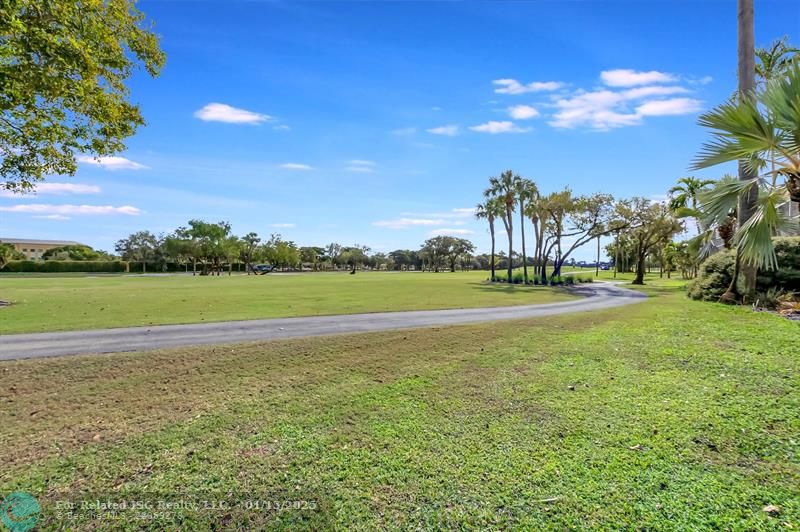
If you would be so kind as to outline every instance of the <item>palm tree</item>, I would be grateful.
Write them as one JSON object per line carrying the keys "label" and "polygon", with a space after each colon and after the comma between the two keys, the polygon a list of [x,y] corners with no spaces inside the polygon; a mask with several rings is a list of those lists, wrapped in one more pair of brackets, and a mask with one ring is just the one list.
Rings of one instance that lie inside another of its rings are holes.
{"label": "palm tree", "polygon": [[699,235],[702,231],[699,221],[698,204],[698,194],[707,187],[715,183],[713,180],[702,180],[691,176],[678,179],[677,184],[669,190],[671,210],[678,215],[691,216],[695,218]]}
{"label": "palm tree", "polygon": [[[750,267],[771,269],[778,266],[770,238],[790,223],[790,216],[780,209],[788,201],[800,205],[800,116],[797,112],[800,95],[800,63],[789,67],[786,77],[774,78],[757,96],[723,104],[700,117],[700,124],[713,129],[713,140],[705,145],[694,164],[694,168],[703,168],[738,159],[747,178],[721,182],[710,192],[701,196],[701,205],[710,222],[719,223],[739,203],[739,218],[734,240],[737,246],[737,264],[741,261]],[[771,180],[759,179],[758,172],[766,168],[769,157],[772,169],[765,173],[772,176]],[[749,208],[750,198],[754,198],[754,207],[749,216],[742,216],[742,204]],[[723,297],[728,300],[737,296],[734,277],[731,288]],[[782,176],[783,184],[777,181]]]}
{"label": "palm tree", "polygon": [[476,218],[481,219],[486,219],[489,225],[491,240],[491,258],[490,262],[491,272],[491,280],[495,282],[495,221],[499,213],[501,207],[495,199],[487,199],[483,203],[479,203],[476,207],[475,214]]}
{"label": "palm tree", "polygon": [[797,60],[800,49],[792,47],[787,44],[787,36],[773,42],[769,47],[756,49],[755,56],[757,61],[755,65],[755,72],[758,83],[764,86],[770,81],[786,74],[792,65]]}
{"label": "palm tree", "polygon": [[522,245],[523,269],[524,283],[528,284],[527,256],[526,251],[525,232],[524,228],[525,224],[526,206],[528,202],[534,201],[538,196],[538,188],[534,182],[528,179],[518,179],[516,184],[517,188],[516,192],[519,204],[520,226]]}
{"label": "palm tree", "polygon": [[485,198],[496,198],[501,201],[505,208],[501,213],[501,218],[505,227],[508,239],[509,247],[507,271],[508,276],[507,283],[513,283],[513,266],[512,262],[513,252],[513,222],[512,215],[516,206],[517,183],[521,178],[510,170],[507,170],[498,177],[490,177],[490,186],[484,193]]}

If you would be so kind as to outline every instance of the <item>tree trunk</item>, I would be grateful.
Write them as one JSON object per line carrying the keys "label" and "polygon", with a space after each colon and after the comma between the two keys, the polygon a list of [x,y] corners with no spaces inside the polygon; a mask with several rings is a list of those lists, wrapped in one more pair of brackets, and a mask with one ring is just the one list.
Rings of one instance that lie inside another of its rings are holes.
{"label": "tree trunk", "polygon": [[524,224],[525,219],[524,216],[524,206],[523,201],[521,198],[519,203],[520,209],[520,224],[522,244],[523,270],[524,284],[528,285],[528,277],[527,262]]}
{"label": "tree trunk", "polygon": [[509,248],[507,270],[507,274],[508,276],[507,281],[509,284],[513,283],[513,244],[513,220],[511,206],[512,205],[506,204],[507,232]]}
{"label": "tree trunk", "polygon": [[[754,26],[754,0],[738,0],[737,18],[738,22],[738,84],[739,96],[741,100],[752,98],[755,90],[755,49]],[[758,193],[757,187],[753,185],[748,192],[740,198],[738,212],[738,224],[740,228],[749,220],[755,210]],[[744,279],[745,295],[749,296],[755,294],[755,284],[756,270],[755,266],[739,264]],[[756,173],[748,170],[744,161],[739,161],[739,180],[749,180],[757,177]],[[734,278],[732,284],[735,291],[736,278]],[[736,260],[740,260],[738,249]]]}
{"label": "tree trunk", "polygon": [[634,281],[631,283],[637,285],[642,285],[644,284],[643,280],[645,267],[646,254],[641,251],[640,250],[639,255],[637,262],[636,275]]}
{"label": "tree trunk", "polygon": [[737,280],[741,270],[741,258],[738,246],[737,245],[734,265],[734,269],[731,282],[725,293],[720,296],[719,302],[730,304],[737,304],[739,300],[740,295],[738,291]]}
{"label": "tree trunk", "polygon": [[493,283],[495,280],[495,234],[494,221],[493,218],[490,222],[491,247],[491,255],[490,260],[491,276],[490,278]]}
{"label": "tree trunk", "polygon": [[597,239],[597,247],[596,268],[596,277],[599,277],[600,266],[599,261],[600,263],[600,237],[598,234]]}

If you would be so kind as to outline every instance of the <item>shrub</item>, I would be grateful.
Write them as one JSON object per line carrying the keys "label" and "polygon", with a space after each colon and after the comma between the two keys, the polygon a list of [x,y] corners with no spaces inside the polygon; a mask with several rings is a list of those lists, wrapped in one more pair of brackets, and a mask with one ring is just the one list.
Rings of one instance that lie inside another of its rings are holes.
{"label": "shrub", "polygon": [[575,284],[575,281],[574,276],[570,275],[564,277],[564,281],[567,286],[571,286]]}
{"label": "shrub", "polygon": [[561,276],[554,276],[550,278],[550,286],[554,286],[561,285],[563,284],[563,280]]}
{"label": "shrub", "polygon": [[534,277],[532,281],[532,283],[534,286],[538,286],[539,285],[539,281],[538,277]]}
{"label": "shrub", "polygon": [[56,260],[42,261],[35,261],[26,260],[22,261],[10,261],[1,272],[20,273],[59,273],[70,272],[93,273],[118,273],[126,271],[126,263],[123,261],[60,261]]}
{"label": "shrub", "polygon": [[524,279],[524,278],[523,274],[518,272],[519,273],[514,273],[512,280],[514,284],[519,284],[523,283]]}
{"label": "shrub", "polygon": [[[782,237],[774,239],[775,248],[778,259],[778,269],[771,271],[760,271],[757,276],[756,292],[766,294],[770,288],[778,291],[791,292],[800,291],[800,237]],[[699,268],[697,277],[689,284],[687,294],[693,299],[711,301],[717,301],[730,285],[733,273],[735,258],[735,250],[727,250],[716,253],[702,262]],[[739,290],[743,289],[740,279]]]}

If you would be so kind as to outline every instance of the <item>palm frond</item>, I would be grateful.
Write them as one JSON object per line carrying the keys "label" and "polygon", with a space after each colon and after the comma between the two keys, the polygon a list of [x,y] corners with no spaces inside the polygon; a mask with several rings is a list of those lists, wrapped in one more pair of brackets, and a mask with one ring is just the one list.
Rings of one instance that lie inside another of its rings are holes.
{"label": "palm frond", "polygon": [[750,188],[757,185],[759,179],[753,179],[741,181],[730,177],[726,177],[718,182],[714,188],[706,192],[701,193],[698,198],[700,203],[703,214],[702,220],[705,225],[710,227],[722,224],[728,216],[730,212],[737,209],[740,197],[750,190]]}
{"label": "palm frond", "polygon": [[777,259],[772,241],[773,237],[781,227],[785,226],[789,221],[778,207],[786,201],[785,192],[779,189],[774,189],[761,194],[757,201],[756,208],[752,215],[737,231],[734,237],[744,262],[758,268],[770,270],[777,269]]}
{"label": "palm frond", "polygon": [[713,140],[705,143],[692,165],[692,169],[700,169],[735,160],[752,160],[753,156],[774,149],[778,140],[778,133],[769,116],[761,113],[756,103],[748,97],[737,102],[721,104],[711,111],[700,116],[698,123],[713,130]]}

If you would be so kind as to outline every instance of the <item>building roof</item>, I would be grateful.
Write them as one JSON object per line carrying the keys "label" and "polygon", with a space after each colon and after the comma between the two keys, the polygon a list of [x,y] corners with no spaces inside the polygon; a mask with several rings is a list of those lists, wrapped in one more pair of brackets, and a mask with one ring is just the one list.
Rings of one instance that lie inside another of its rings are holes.
{"label": "building roof", "polygon": [[85,245],[75,241],[47,240],[30,239],[10,238],[0,237],[0,243],[17,244],[52,245],[56,246],[79,245]]}

